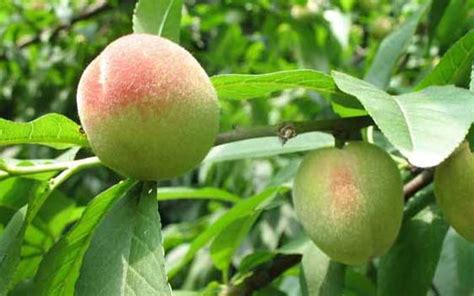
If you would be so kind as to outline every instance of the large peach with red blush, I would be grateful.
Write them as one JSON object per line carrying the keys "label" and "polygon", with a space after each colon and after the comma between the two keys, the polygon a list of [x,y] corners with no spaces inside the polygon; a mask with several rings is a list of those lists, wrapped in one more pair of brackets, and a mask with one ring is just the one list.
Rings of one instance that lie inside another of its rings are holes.
{"label": "large peach with red blush", "polygon": [[219,113],[216,93],[207,74],[193,56],[182,47],[164,38],[147,34],[132,34],[120,38],[108,45],[86,68],[80,80],[77,95],[77,101],[80,120],[89,140],[92,149],[104,164],[126,176],[141,180],[158,180],[172,178],[185,173],[198,165],[209,151],[215,141],[218,130]]}
{"label": "large peach with red blush", "polygon": [[293,192],[293,196],[296,213],[307,234],[321,250],[334,260],[342,263],[354,265],[363,263],[372,258],[384,254],[394,242],[401,226],[403,209],[403,196],[401,175],[395,163],[385,151],[371,144],[360,142],[352,142],[341,149],[333,148],[324,148],[309,153],[304,159],[295,178]]}

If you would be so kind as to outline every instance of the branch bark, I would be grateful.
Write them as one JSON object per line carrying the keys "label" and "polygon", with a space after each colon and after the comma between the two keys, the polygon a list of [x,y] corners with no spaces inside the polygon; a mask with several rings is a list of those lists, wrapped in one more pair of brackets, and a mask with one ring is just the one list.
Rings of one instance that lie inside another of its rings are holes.
{"label": "branch bark", "polygon": [[434,173],[433,170],[424,170],[405,185],[403,190],[404,194],[405,200],[407,200],[414,196],[417,192],[425,187],[432,182],[434,177]]}
{"label": "branch bark", "polygon": [[334,134],[349,133],[349,134],[360,129],[374,124],[373,120],[368,116],[361,116],[359,117],[354,117],[337,119],[294,122],[289,122],[268,126],[259,126],[246,129],[237,129],[232,131],[220,133],[214,145],[219,145],[237,141],[254,138],[278,136],[284,142],[300,134],[309,132],[318,131]]}
{"label": "branch bark", "polygon": [[232,286],[228,287],[225,291],[221,292],[220,296],[251,296],[253,292],[265,287],[270,284],[273,280],[277,278],[287,270],[301,262],[302,256],[294,254],[291,255],[282,255],[275,258],[268,266],[264,266],[258,269],[249,277],[244,280],[239,284]]}

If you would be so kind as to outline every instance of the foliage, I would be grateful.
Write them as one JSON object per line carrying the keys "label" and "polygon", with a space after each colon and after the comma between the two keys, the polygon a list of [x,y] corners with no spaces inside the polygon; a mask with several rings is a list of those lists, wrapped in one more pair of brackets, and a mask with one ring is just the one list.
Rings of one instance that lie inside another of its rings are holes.
{"label": "foliage", "polygon": [[[333,295],[343,290],[344,295],[474,295],[473,277],[474,247],[449,228],[433,199],[430,171],[448,157],[465,138],[474,139],[474,1],[404,1],[241,0],[193,1],[165,0],[111,1],[13,0],[0,3],[0,295],[129,295],[170,295],[169,281],[173,295]],[[85,134],[79,126],[75,100],[76,88],[83,69],[111,41],[132,31],[156,34],[178,41],[198,59],[210,76],[219,96],[221,113],[219,140],[200,167],[184,176],[155,185],[126,180],[101,165],[90,149]],[[308,240],[295,216],[291,200],[292,181],[304,152],[350,140],[369,141],[385,149],[397,163],[405,182],[405,218],[397,241],[387,254],[362,266],[344,266],[329,259]],[[380,32],[380,24],[388,27]]]}

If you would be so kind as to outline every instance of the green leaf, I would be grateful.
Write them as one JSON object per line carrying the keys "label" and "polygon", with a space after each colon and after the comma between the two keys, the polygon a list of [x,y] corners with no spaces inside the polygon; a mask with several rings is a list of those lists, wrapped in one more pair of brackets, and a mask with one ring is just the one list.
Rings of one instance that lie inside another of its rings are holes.
{"label": "green leaf", "polygon": [[474,295],[474,282],[472,279],[472,275],[474,275],[474,245],[460,236],[451,228],[448,232],[443,245],[439,262],[434,279],[434,284],[439,291],[441,296],[469,296]]}
{"label": "green leaf", "polygon": [[79,276],[79,272],[83,262],[83,258],[88,248],[95,230],[113,204],[128,192],[136,182],[128,180],[120,183],[102,193],[90,202],[85,211],[81,219],[72,230],[62,237],[50,250],[45,256],[41,264],[35,279],[37,291],[38,295],[46,295],[50,296],[57,295],[73,295],[74,293],[76,282]]}
{"label": "green leaf", "polygon": [[85,134],[81,132],[79,125],[62,115],[52,113],[43,116],[33,121],[24,123],[20,122],[14,122],[0,118],[0,145],[33,144],[40,144],[49,146],[58,149],[65,149],[74,146],[88,147],[89,145]]}
{"label": "green leaf", "polygon": [[266,157],[284,154],[306,151],[334,145],[334,138],[328,134],[320,132],[312,132],[303,134],[289,140],[285,145],[282,144],[278,137],[268,137],[244,140],[213,147],[203,162],[207,162],[211,163],[234,160],[252,158]]}
{"label": "green leaf", "polygon": [[436,0],[436,2],[432,6],[429,15],[429,24],[428,22],[429,29],[429,33],[430,39],[433,39],[434,35],[441,20],[446,9],[446,8],[449,4],[450,0]]}
{"label": "green leaf", "polygon": [[[40,210],[43,205],[58,186],[72,176],[74,172],[71,171],[65,174],[63,172],[56,177],[51,179],[47,182],[39,182],[32,188],[29,201],[29,205],[27,213],[27,223],[31,223],[34,219]],[[66,161],[74,159],[75,153],[66,152],[59,156],[56,160],[66,160]],[[51,172],[50,178],[54,176],[55,172]]]}
{"label": "green leaf", "polygon": [[161,225],[156,198],[156,184],[145,183],[141,196],[135,196],[129,194],[115,205],[106,216],[95,232],[89,247],[85,255],[79,278],[76,287],[76,295],[150,295],[171,296],[171,290],[167,280],[164,262],[164,251],[162,246]]}
{"label": "green leaf", "polygon": [[145,33],[157,35],[179,43],[181,18],[183,2],[183,0],[138,0],[133,15],[133,31],[136,33]]}
{"label": "green leaf", "polygon": [[268,251],[262,251],[257,250],[253,252],[244,257],[240,263],[239,268],[238,267],[239,274],[246,276],[252,269],[256,269],[257,267],[258,266],[270,261],[277,255],[277,253]]}
{"label": "green leaf", "polygon": [[426,295],[431,284],[440,255],[443,242],[448,229],[448,226],[440,216],[438,212],[431,209],[425,209],[413,218],[404,221],[398,238],[395,244],[387,254],[381,258],[378,270],[377,282],[378,286],[378,295],[390,296],[409,295]]}
{"label": "green leaf", "polygon": [[336,82],[341,90],[357,97],[386,137],[413,165],[420,167],[430,167],[435,166],[447,158],[464,139],[474,119],[474,93],[454,86],[435,86],[427,88],[419,92],[405,94],[397,96],[392,96],[368,83],[345,74],[338,72],[332,72]]}
{"label": "green leaf", "polygon": [[321,72],[313,70],[291,70],[266,74],[254,75],[230,74],[212,76],[211,80],[218,94],[219,99],[224,100],[246,100],[269,95],[273,92],[280,91],[287,89],[298,88],[303,88],[321,93],[345,97],[338,100],[339,105],[346,103],[350,106],[354,105],[353,99],[342,93],[338,90],[331,76]]}
{"label": "green leaf", "polygon": [[254,214],[237,219],[233,222],[223,231],[216,236],[211,245],[210,251],[211,253],[211,258],[215,266],[226,274],[227,274],[234,253],[244,240],[258,216]]}
{"label": "green leaf", "polygon": [[392,72],[398,60],[410,44],[418,25],[431,3],[431,1],[428,1],[399,28],[386,37],[382,42],[370,67],[364,79],[365,80],[381,89],[386,89],[389,84]]}
{"label": "green leaf", "polygon": [[355,293],[355,295],[366,296],[377,296],[376,287],[372,281],[368,277],[361,273],[354,270],[357,268],[347,268],[345,276],[345,293],[350,292]]}
{"label": "green leaf", "polygon": [[31,188],[35,186],[39,183],[33,180],[32,180],[17,177],[13,178],[9,178],[0,182],[0,224],[6,225],[13,215],[22,207],[27,204],[29,199],[32,192]]}
{"label": "green leaf", "polygon": [[462,85],[466,85],[469,78],[469,73],[474,60],[474,29],[473,29],[455,43],[446,53],[438,64],[431,73],[426,76],[417,86],[416,89],[419,90],[431,85],[444,85],[449,84]]}
{"label": "green leaf", "polygon": [[73,223],[80,219],[83,213],[84,207],[76,207],[75,201],[69,198],[59,191],[55,191],[45,204],[41,209],[34,221],[27,226],[23,240],[21,259],[16,271],[12,284],[16,285],[29,278],[33,278],[36,273],[43,256],[62,235],[68,228]]}
{"label": "green leaf", "polygon": [[12,279],[17,266],[20,260],[20,256],[21,246],[25,229],[24,223],[26,215],[27,207],[25,206],[18,211],[13,217],[3,232],[0,238],[0,295],[7,295],[10,288],[10,282]]}
{"label": "green leaf", "polygon": [[257,195],[243,200],[236,204],[234,207],[224,214],[196,238],[195,238],[184,256],[176,265],[171,267],[168,274],[170,278],[173,278],[185,265],[191,261],[196,253],[216,236],[228,227],[236,220],[249,215],[254,214],[258,211],[258,207],[262,205],[265,202],[273,198],[282,188],[270,188]]}
{"label": "green leaf", "polygon": [[158,200],[161,201],[169,200],[190,199],[192,200],[197,199],[207,199],[220,201],[231,202],[237,202],[241,200],[239,197],[229,192],[216,188],[202,188],[198,189],[181,187],[159,187],[158,190]]}
{"label": "green leaf", "polygon": [[333,261],[328,257],[311,242],[308,242],[303,253],[302,266],[303,295],[310,296],[323,296],[342,295],[344,289],[345,269],[344,265]]}
{"label": "green leaf", "polygon": [[468,18],[469,6],[469,1],[463,0],[451,0],[444,13],[442,17],[438,26],[437,33],[437,39],[440,44],[441,42],[441,48],[449,46],[453,43],[463,34],[464,28],[464,24]]}

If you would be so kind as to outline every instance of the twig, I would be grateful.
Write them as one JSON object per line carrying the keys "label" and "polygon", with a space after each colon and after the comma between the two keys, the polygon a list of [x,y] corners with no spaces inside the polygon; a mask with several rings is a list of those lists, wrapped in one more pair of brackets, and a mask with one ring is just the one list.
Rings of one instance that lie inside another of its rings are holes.
{"label": "twig", "polygon": [[[113,7],[105,0],[102,0],[86,8],[80,13],[72,18],[69,22],[58,25],[51,29],[46,29],[42,31],[35,35],[25,39],[18,43],[16,47],[18,49],[22,49],[26,47],[35,43],[40,42],[43,36],[50,35],[50,38],[55,38],[61,31],[70,29],[74,24],[80,21],[84,20],[89,19]],[[6,54],[4,53],[0,53],[0,59],[6,59]]]}
{"label": "twig", "polygon": [[335,134],[343,132],[349,133],[374,124],[372,119],[368,116],[361,116],[359,117],[354,117],[337,119],[310,121],[294,122],[290,122],[268,126],[259,126],[246,129],[238,129],[220,134],[216,140],[215,145],[219,145],[242,140],[254,138],[277,136],[284,142],[300,134],[315,131],[325,132]]}
{"label": "twig", "polygon": [[55,177],[49,180],[48,184],[40,184],[38,188],[44,193],[31,200],[29,206],[32,210],[28,210],[27,219],[31,222],[38,213],[38,212],[41,207],[49,197],[51,193],[72,176],[80,171],[99,165],[100,165],[100,161],[95,157],[85,159],[69,162],[63,162],[70,165]]}
{"label": "twig", "polygon": [[50,172],[72,169],[78,169],[76,168],[84,169],[98,166],[101,164],[100,160],[96,157],[91,157],[83,159],[72,161],[57,162],[48,164],[35,165],[29,166],[23,166],[11,165],[4,163],[0,163],[0,179],[12,176],[27,175],[39,173]]}
{"label": "twig", "polygon": [[221,292],[220,296],[249,296],[253,294],[253,292],[265,287],[282,274],[287,270],[301,262],[302,256],[300,255],[283,255],[275,258],[269,265],[262,268],[258,269],[250,276],[241,282],[241,283],[234,286],[228,287],[225,291]]}
{"label": "twig", "polygon": [[422,189],[433,181],[434,175],[434,174],[433,170],[424,170],[404,186],[404,191],[403,189],[405,200],[407,200],[414,196],[418,191]]}

